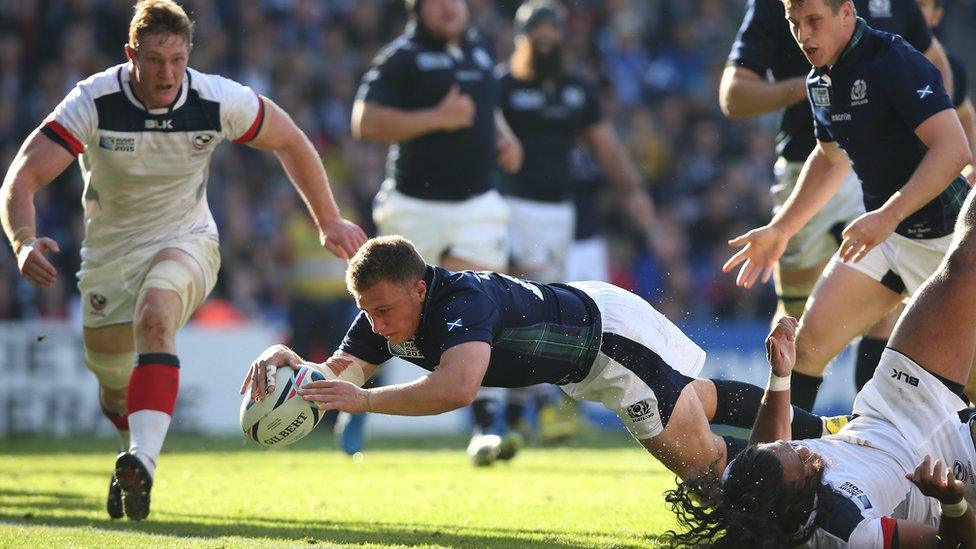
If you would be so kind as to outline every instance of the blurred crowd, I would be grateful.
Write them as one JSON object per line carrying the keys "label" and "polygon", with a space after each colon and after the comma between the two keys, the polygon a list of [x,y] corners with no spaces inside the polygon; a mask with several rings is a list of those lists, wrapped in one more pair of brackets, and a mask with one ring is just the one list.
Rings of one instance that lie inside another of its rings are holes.
{"label": "blurred crowd", "polygon": [[[601,192],[595,213],[610,244],[612,281],[638,292],[678,323],[726,318],[764,318],[775,306],[771,288],[743,291],[734,287],[734,277],[718,270],[729,253],[726,239],[765,222],[770,215],[775,116],[733,124],[722,117],[717,104],[717,84],[742,15],[745,0],[568,0],[573,67],[599,83],[606,117],[611,120],[635,159],[669,236],[665,245],[646,243],[629,229],[610,189]],[[189,62],[197,70],[228,76],[275,100],[298,122],[321,153],[344,214],[372,231],[369,205],[383,178],[386,147],[353,141],[349,132],[350,111],[360,77],[379,48],[402,31],[406,18],[402,0],[183,0],[196,24],[195,46]],[[222,270],[210,303],[197,316],[213,322],[259,319],[282,325],[301,325],[310,308],[319,306],[341,326],[346,324],[349,305],[341,281],[343,264],[318,249],[317,236],[298,197],[272,156],[242,146],[223,145],[214,157],[207,196],[221,233]],[[122,61],[132,0],[0,0],[0,165],[8,166],[22,141],[80,79]],[[59,282],[49,290],[37,291],[18,277],[13,254],[0,251],[0,319],[74,317],[77,313],[75,279],[83,230],[80,174],[73,167],[36,197],[38,231],[58,241]],[[468,0],[475,26],[494,44],[497,60],[508,59],[513,39],[511,21],[519,0]],[[965,30],[976,22],[972,0],[948,0],[943,42],[962,53],[975,51]]]}

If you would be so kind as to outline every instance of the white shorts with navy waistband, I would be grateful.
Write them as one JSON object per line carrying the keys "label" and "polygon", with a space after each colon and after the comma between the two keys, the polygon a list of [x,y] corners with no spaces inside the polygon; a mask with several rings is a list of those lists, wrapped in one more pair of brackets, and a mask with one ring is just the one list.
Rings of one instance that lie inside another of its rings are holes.
{"label": "white shorts with navy waistband", "polygon": [[707,354],[676,326],[639,296],[606,282],[587,281],[568,283],[591,297],[600,311],[602,324],[601,348],[588,374],[582,381],[560,386],[571,398],[599,402],[617,414],[634,437],[643,440],[655,437],[665,428],[682,390],[701,371]]}
{"label": "white shorts with navy waistband", "polygon": [[909,297],[937,270],[951,243],[952,235],[929,239],[911,239],[893,232],[886,240],[872,249],[859,261],[855,263],[841,261],[839,255],[835,255],[828,269],[836,268],[836,264],[847,266],[866,274],[895,292]]}
{"label": "white shorts with navy waistband", "polygon": [[439,266],[446,255],[478,265],[488,270],[507,271],[509,255],[508,232],[508,205],[497,191],[491,190],[461,201],[446,201],[419,199],[396,191],[394,181],[388,180],[374,199],[373,218],[381,235],[400,235],[410,240],[427,263]]}

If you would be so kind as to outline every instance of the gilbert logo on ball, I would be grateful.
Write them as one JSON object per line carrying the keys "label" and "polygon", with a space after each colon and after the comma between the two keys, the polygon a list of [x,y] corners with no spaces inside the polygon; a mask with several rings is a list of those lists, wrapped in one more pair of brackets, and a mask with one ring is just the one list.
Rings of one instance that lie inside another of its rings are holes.
{"label": "gilbert logo on ball", "polygon": [[249,439],[267,446],[280,446],[290,444],[302,438],[314,429],[321,419],[321,415],[315,404],[304,400],[298,392],[300,388],[314,381],[336,378],[331,371],[323,372],[313,365],[306,364],[294,369],[287,367],[278,368],[275,374],[275,390],[260,402],[252,400],[249,394],[244,397],[241,405],[240,416],[242,430]]}

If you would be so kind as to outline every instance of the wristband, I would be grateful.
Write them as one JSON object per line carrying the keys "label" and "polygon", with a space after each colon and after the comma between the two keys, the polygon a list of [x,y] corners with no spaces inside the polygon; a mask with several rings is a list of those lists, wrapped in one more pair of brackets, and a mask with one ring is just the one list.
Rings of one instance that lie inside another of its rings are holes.
{"label": "wristband", "polygon": [[779,392],[789,390],[791,386],[791,374],[783,377],[775,375],[771,370],[766,390],[774,392]]}
{"label": "wristband", "polygon": [[15,255],[19,254],[21,248],[25,245],[29,244],[31,240],[36,240],[36,230],[32,227],[24,226],[15,230],[10,240]]}
{"label": "wristband", "polygon": [[953,504],[940,503],[942,515],[949,518],[958,518],[965,514],[968,509],[968,502],[963,498],[960,502]]}

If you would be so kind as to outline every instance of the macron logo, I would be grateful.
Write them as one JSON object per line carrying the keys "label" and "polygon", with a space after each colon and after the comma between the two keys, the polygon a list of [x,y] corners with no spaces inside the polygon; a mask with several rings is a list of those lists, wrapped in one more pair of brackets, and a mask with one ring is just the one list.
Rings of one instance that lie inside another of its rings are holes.
{"label": "macron logo", "polygon": [[915,91],[919,96],[920,99],[924,99],[926,96],[934,93],[931,89],[930,85],[927,85],[923,88]]}
{"label": "macron logo", "polygon": [[455,321],[447,323],[447,328],[449,332],[456,328],[463,327],[462,320],[459,318],[455,320]]}

